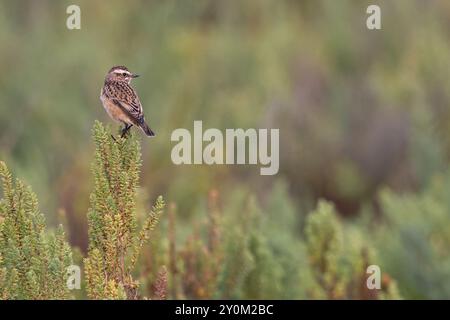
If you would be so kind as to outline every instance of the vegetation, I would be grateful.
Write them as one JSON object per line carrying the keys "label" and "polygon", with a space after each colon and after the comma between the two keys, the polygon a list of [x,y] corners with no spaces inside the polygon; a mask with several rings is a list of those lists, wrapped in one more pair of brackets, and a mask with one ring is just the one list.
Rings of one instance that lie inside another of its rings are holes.
{"label": "vegetation", "polygon": [[[65,29],[66,3],[47,0],[13,1],[0,0],[0,62],[4,76],[0,77],[0,157],[16,175],[34,187],[35,195],[22,183],[12,179],[8,170],[2,165],[3,184],[0,209],[0,296],[6,299],[62,298],[184,299],[210,298],[345,299],[450,299],[450,208],[449,71],[449,1],[262,0],[245,2],[197,0],[188,6],[179,0],[155,1],[129,0],[125,6],[119,1],[78,1],[82,14],[80,31]],[[192,128],[193,120],[201,120],[209,128],[280,128],[280,172],[274,177],[261,177],[255,166],[175,166],[170,159],[170,134],[176,128]],[[137,131],[127,139],[110,138],[110,128],[94,121],[110,122],[98,99],[105,72],[119,63],[142,75],[134,81],[149,123],[158,136],[144,140]],[[370,31],[365,27],[366,7],[377,2],[382,8],[382,31]],[[81,290],[67,291],[65,267],[72,264],[81,266]],[[366,290],[368,265],[378,265],[382,273],[381,290]],[[39,213],[36,197],[44,214]],[[94,144],[88,143],[92,131]]]}
{"label": "vegetation", "polygon": [[[190,235],[181,248],[177,249],[174,205],[170,210],[168,230],[168,247],[160,240],[149,250],[152,263],[140,262],[140,268],[157,277],[142,280],[152,290],[141,290],[156,299],[177,298],[211,299],[216,298],[321,298],[341,299],[346,298],[399,298],[394,281],[386,283],[382,291],[371,292],[365,287],[366,269],[369,264],[368,248],[362,242],[343,238],[343,228],[332,205],[326,202],[320,202],[316,211],[307,216],[305,227],[305,241],[297,237],[290,224],[291,208],[277,210],[281,224],[274,227],[252,198],[246,195],[229,201],[239,206],[233,209],[225,208],[226,216],[220,208],[218,191],[211,191],[206,212],[207,221]],[[137,299],[146,297],[139,290],[139,280],[134,280],[133,272],[144,248],[164,209],[164,201],[160,196],[138,231],[138,216],[136,210],[136,202],[141,159],[139,142],[134,135],[128,138],[112,138],[111,133],[98,122],[94,124],[95,160],[93,164],[94,190],[91,195],[91,206],[88,212],[89,232],[89,251],[84,261],[86,294],[90,299]],[[65,299],[70,297],[67,285],[67,269],[71,263],[71,251],[60,226],[55,236],[47,235],[42,214],[38,211],[36,196],[18,180],[13,187],[12,177],[3,162],[1,167],[4,195],[0,212],[1,252],[0,286],[3,299]],[[286,237],[274,240],[267,237],[267,233],[273,228],[286,233]],[[236,213],[246,212],[240,224],[236,226]],[[156,269],[154,261],[165,263]],[[279,199],[272,199],[274,209]],[[282,195],[286,192],[281,186],[279,191]],[[346,247],[344,241],[352,241]]]}
{"label": "vegetation", "polygon": [[61,225],[53,235],[47,233],[43,214],[39,212],[36,196],[29,187],[25,185],[19,180],[14,181],[4,162],[0,162],[0,175],[2,179],[4,199],[0,201],[0,299],[65,299],[69,297],[69,291],[67,285],[67,270],[72,260],[70,247],[66,241]]}
{"label": "vegetation", "polygon": [[137,231],[136,204],[136,191],[138,184],[141,160],[139,143],[133,138],[112,138],[110,133],[106,131],[100,123],[96,122],[93,135],[96,146],[95,157],[95,162],[93,166],[94,184],[94,191],[91,195],[91,207],[88,212],[89,234],[89,248],[88,257],[84,260],[86,273],[86,283],[88,297],[94,299],[138,299],[138,283],[134,281],[131,272],[135,266],[141,249],[149,238],[149,234],[157,223],[164,207],[164,201],[160,195],[157,200],[155,205],[144,222],[141,230]]}

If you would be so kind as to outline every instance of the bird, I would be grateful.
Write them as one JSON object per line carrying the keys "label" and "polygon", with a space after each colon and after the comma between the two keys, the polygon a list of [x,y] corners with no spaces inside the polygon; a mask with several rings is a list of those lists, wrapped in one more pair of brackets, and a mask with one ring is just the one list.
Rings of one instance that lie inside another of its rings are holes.
{"label": "bird", "polygon": [[132,79],[137,78],[139,75],[130,72],[126,66],[113,66],[108,72],[105,78],[103,87],[101,88],[100,99],[104,108],[110,117],[114,120],[124,125],[124,127],[121,131],[121,136],[123,139],[133,125],[139,127],[147,136],[151,137],[155,136],[155,134],[146,123],[143,111],[142,105],[136,92],[130,84]]}

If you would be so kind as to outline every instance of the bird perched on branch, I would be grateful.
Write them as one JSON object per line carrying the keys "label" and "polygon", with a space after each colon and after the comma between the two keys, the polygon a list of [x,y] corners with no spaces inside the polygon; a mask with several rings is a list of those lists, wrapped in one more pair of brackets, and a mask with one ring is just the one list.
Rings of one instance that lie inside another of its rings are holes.
{"label": "bird perched on branch", "polygon": [[125,66],[115,66],[109,70],[105,78],[104,84],[101,92],[100,99],[105,109],[112,119],[124,124],[120,137],[124,137],[133,125],[134,125],[142,129],[145,134],[150,137],[155,136],[155,134],[146,123],[144,117],[143,109],[137,94],[135,90],[131,87],[130,83],[132,79],[138,77],[138,75],[131,73]]}

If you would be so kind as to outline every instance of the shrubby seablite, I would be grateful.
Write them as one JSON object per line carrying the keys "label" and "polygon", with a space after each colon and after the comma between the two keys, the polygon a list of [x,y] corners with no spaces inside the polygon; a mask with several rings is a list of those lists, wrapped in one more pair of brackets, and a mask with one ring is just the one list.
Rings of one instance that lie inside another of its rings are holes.
{"label": "shrubby seablite", "polygon": [[[301,221],[287,195],[287,186],[277,183],[263,208],[250,191],[240,187],[229,194],[222,194],[217,190],[210,190],[207,206],[199,214],[207,221],[194,227],[181,244],[177,233],[178,220],[175,203],[169,207],[168,223],[154,230],[166,205],[159,196],[150,212],[142,218],[137,214],[137,193],[141,168],[140,144],[135,135],[126,138],[111,138],[111,132],[97,121],[93,130],[95,155],[92,167],[94,187],[90,197],[90,208],[88,212],[89,246],[83,267],[82,287],[89,299],[206,299],[281,299],[369,299],[400,298],[395,281],[386,273],[380,290],[370,290],[366,285],[368,265],[384,261],[376,258],[376,249],[360,231],[343,222],[332,204],[325,201],[319,201],[317,208]],[[0,299],[68,299],[73,297],[67,286],[67,267],[72,265],[72,254],[61,226],[54,234],[46,230],[43,215],[38,211],[36,196],[20,181],[14,182],[5,164],[1,162],[0,173],[3,183],[3,198],[0,204]],[[270,232],[279,234],[271,238]]]}
{"label": "shrubby seablite", "polygon": [[3,186],[3,198],[0,203],[0,299],[66,299],[70,297],[70,293],[66,285],[67,275],[67,267],[72,264],[72,255],[70,247],[66,241],[62,226],[58,227],[55,233],[49,233],[46,229],[44,215],[39,211],[37,198],[29,186],[18,180],[14,180],[4,162],[0,162],[0,174]]}
{"label": "shrubby seablite", "polygon": [[[140,228],[136,213],[136,196],[141,162],[139,143],[134,137],[127,139],[112,139],[110,133],[100,123],[96,121],[93,132],[96,149],[92,171],[94,175],[94,190],[91,195],[91,206],[88,213],[89,231],[89,254],[84,260],[86,296],[93,299],[132,299],[143,298],[139,293],[139,282],[133,279],[132,272],[139,258],[140,251],[148,240],[150,231],[155,227],[164,208],[163,197],[158,197],[155,204]],[[36,195],[18,179],[15,183],[4,162],[0,162],[0,174],[3,185],[3,198],[0,203],[0,299],[68,299],[72,297],[67,283],[69,267],[73,265],[71,248],[66,241],[62,226],[58,227],[54,234],[46,230],[43,214],[39,212]],[[167,276],[163,267],[155,282],[154,298],[166,298]]]}
{"label": "shrubby seablite", "polygon": [[[94,177],[94,190],[90,197],[91,206],[88,213],[89,233],[89,253],[85,261],[86,283],[88,296],[93,299],[136,299],[140,297],[138,290],[139,284],[132,276],[132,272],[139,257],[140,251],[149,238],[150,231],[155,227],[164,208],[164,202],[161,196],[157,199],[155,204],[139,231],[136,210],[136,194],[138,186],[141,163],[140,145],[135,137],[112,139],[111,133],[104,128],[100,122],[96,122],[93,131],[95,146],[95,158],[92,170]],[[164,282],[160,285],[165,286]]]}

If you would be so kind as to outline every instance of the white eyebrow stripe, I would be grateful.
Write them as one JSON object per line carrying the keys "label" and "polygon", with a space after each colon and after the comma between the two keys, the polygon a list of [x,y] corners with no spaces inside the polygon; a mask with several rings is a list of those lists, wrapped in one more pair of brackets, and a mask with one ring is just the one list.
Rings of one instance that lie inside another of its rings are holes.
{"label": "white eyebrow stripe", "polygon": [[124,73],[124,72],[128,74],[131,74],[129,71],[121,69],[117,69],[112,72],[117,73]]}

